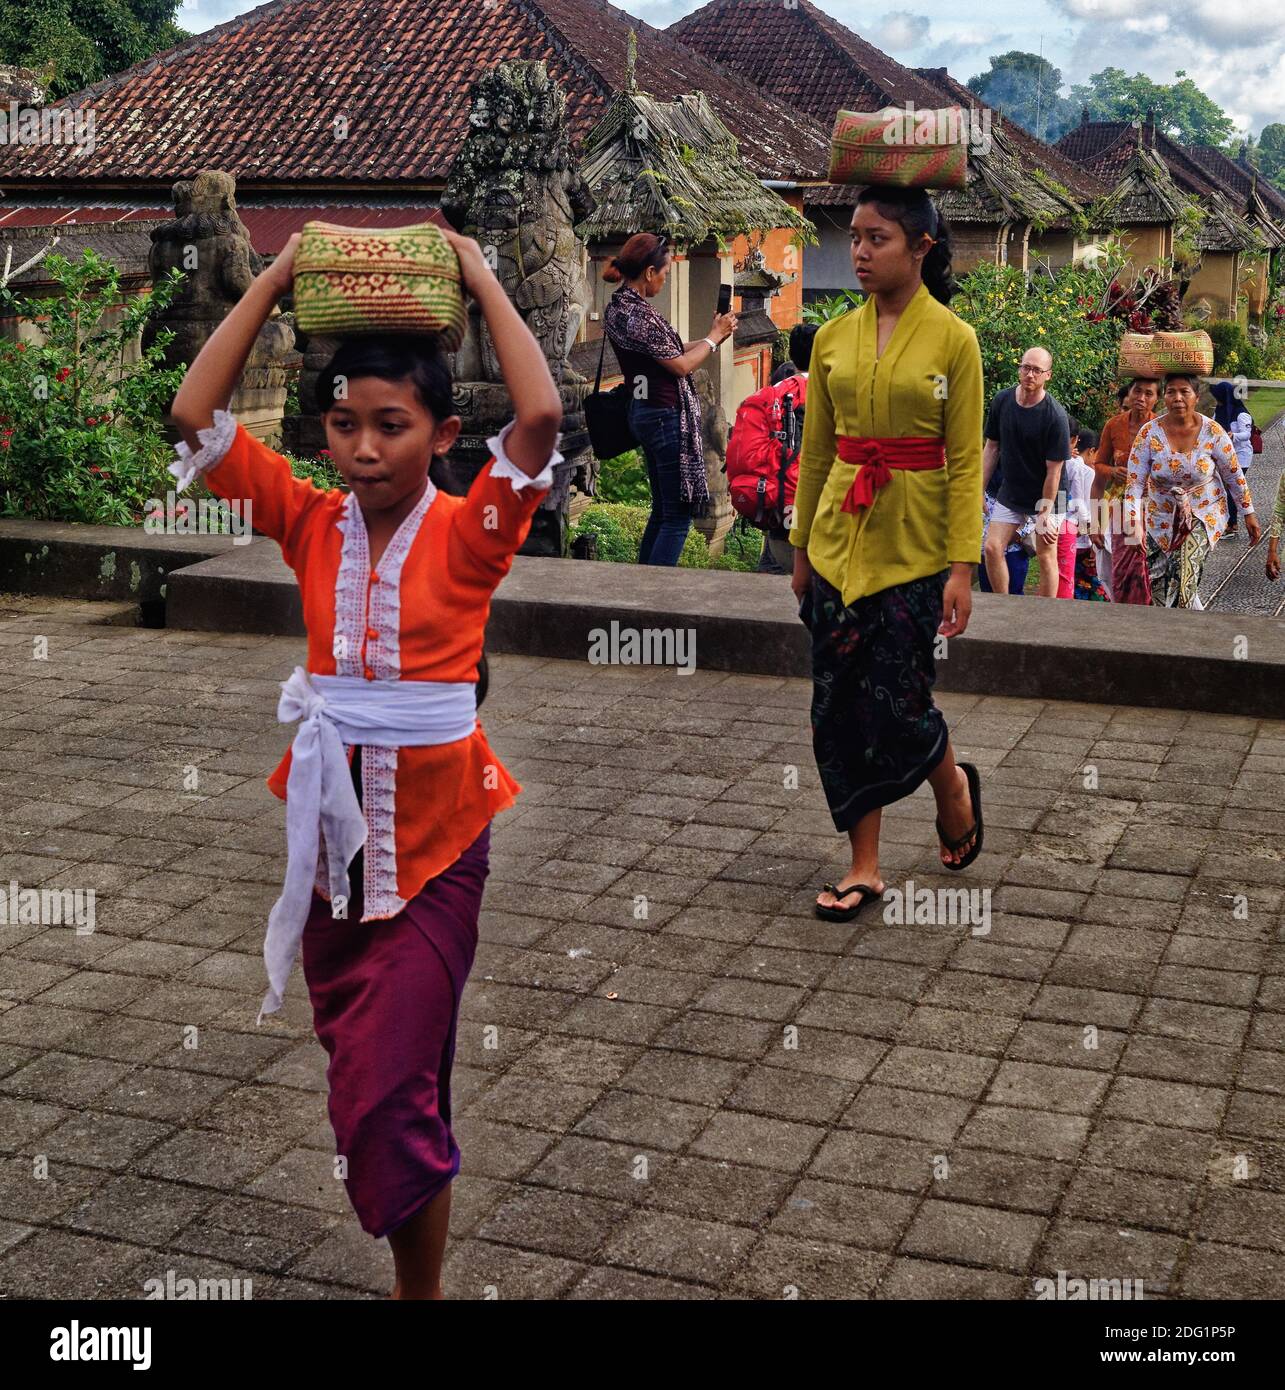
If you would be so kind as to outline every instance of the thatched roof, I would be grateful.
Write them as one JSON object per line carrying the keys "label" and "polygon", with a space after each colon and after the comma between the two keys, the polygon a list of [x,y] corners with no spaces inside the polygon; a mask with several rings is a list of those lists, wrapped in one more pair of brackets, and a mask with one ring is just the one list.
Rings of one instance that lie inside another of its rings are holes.
{"label": "thatched roof", "polygon": [[716,114],[703,92],[680,96],[674,101],[659,101],[639,91],[619,91],[583,143],[580,171],[597,202],[596,209],[576,230],[587,241],[620,238],[641,230],[667,233],[673,240],[695,245],[715,235],[725,240],[741,233],[774,228],[796,228],[807,242],[816,240],[812,224],[761,181],[741,159],[736,140]]}
{"label": "thatched roof", "polygon": [[1152,151],[1140,147],[1135,149],[1112,191],[1095,209],[1095,223],[1103,227],[1111,225],[1167,225],[1173,223],[1181,214],[1187,199],[1172,178],[1164,162]]}

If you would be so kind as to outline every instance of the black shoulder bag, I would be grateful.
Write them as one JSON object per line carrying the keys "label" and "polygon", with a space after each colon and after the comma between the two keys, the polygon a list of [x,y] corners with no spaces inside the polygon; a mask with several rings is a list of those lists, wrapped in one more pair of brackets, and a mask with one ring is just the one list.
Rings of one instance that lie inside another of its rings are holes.
{"label": "black shoulder bag", "polygon": [[586,396],[584,406],[587,428],[594,453],[599,460],[612,459],[634,448],[636,441],[629,426],[627,417],[629,401],[628,383],[624,382],[606,393],[600,389],[607,336],[604,325],[598,368],[593,391]]}

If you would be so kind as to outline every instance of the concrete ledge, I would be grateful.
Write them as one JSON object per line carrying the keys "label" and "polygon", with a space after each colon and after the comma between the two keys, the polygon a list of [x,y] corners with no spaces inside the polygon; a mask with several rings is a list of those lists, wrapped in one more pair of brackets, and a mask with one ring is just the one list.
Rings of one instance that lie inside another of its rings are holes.
{"label": "concrete ledge", "polygon": [[[1267,718],[1285,718],[1285,624],[1260,617],[977,594],[969,633],[951,642],[937,669],[940,689],[966,692],[1224,712]],[[809,641],[785,579],[766,575],[659,568],[519,556],[494,598],[487,640],[488,650],[586,661],[595,629],[609,630],[613,619],[623,627],[694,630],[697,666],[748,673],[807,677],[810,673]],[[207,630],[303,634],[302,611],[295,582],[273,543],[258,540],[170,575],[166,625]]]}
{"label": "concrete ledge", "polygon": [[300,593],[294,574],[283,561],[277,543],[258,536],[247,545],[225,548],[222,552],[171,573],[167,590],[165,626],[195,630],[293,635],[305,634]]}
{"label": "concrete ledge", "polygon": [[53,596],[154,603],[164,600],[167,581],[173,570],[214,555],[247,547],[235,547],[231,536],[182,536],[146,534],[141,527],[94,526],[38,521],[0,520],[0,590]]}

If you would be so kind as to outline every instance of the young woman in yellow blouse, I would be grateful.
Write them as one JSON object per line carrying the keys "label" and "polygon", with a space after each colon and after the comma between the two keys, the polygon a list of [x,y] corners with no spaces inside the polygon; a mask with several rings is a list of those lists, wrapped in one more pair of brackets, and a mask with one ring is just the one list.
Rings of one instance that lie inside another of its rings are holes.
{"label": "young woman in yellow blouse", "polygon": [[942,864],[960,870],[975,859],[982,846],[980,783],[975,767],[955,761],[944,719],[932,700],[937,641],[964,633],[970,616],[972,580],[981,552],[983,396],[982,361],[973,329],[951,312],[950,230],[924,190],[873,186],[863,191],[851,223],[851,250],[855,274],[867,297],[863,306],[821,327],[814,342],[791,541],[795,548],[794,592],[811,616],[814,687],[812,710],[814,752],[834,823],[851,841],[851,871],[817,898],[816,915],[845,922],[885,890],[878,863],[881,810],[929,780],[936,798]]}

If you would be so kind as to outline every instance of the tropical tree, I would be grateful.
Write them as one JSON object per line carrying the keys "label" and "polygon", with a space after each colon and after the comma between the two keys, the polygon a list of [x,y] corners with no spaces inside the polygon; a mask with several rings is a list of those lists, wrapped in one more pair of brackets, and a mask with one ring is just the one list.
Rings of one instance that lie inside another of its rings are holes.
{"label": "tropical tree", "polygon": [[68,95],[182,41],[188,35],[173,22],[180,0],[5,0],[0,7],[0,62],[33,69],[42,75],[50,100]]}
{"label": "tropical tree", "polygon": [[1169,85],[1158,83],[1141,72],[1130,77],[1120,68],[1108,67],[1090,77],[1086,84],[1072,86],[1070,103],[1077,112],[1087,108],[1089,119],[1097,121],[1135,121],[1153,114],[1158,128],[1180,143],[1224,146],[1237,137],[1235,124],[1222,108],[1198,88],[1183,69],[1175,73],[1177,81]]}
{"label": "tropical tree", "polygon": [[1041,140],[1056,140],[1079,114],[1062,93],[1063,79],[1061,71],[1043,56],[1016,50],[990,57],[990,70],[968,80],[967,87],[988,104]]}

